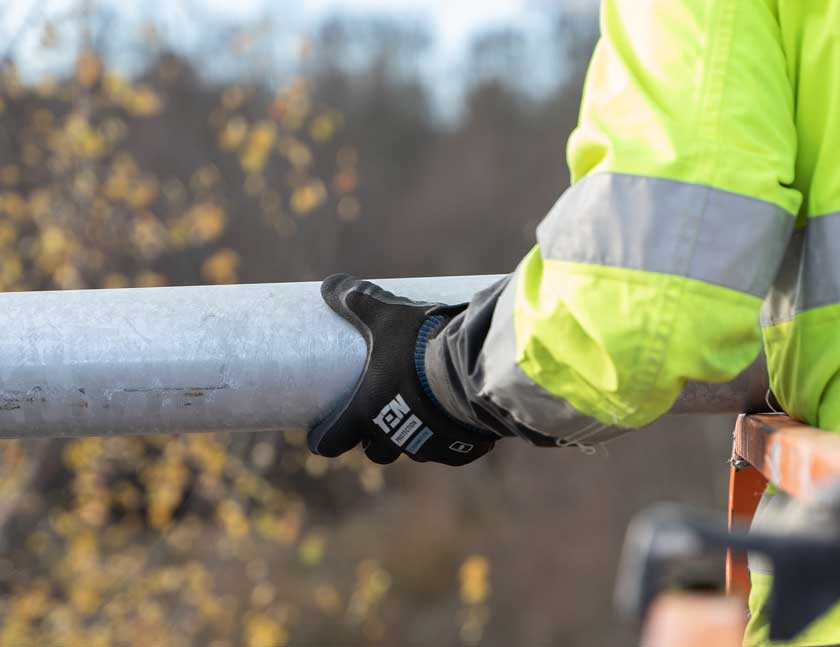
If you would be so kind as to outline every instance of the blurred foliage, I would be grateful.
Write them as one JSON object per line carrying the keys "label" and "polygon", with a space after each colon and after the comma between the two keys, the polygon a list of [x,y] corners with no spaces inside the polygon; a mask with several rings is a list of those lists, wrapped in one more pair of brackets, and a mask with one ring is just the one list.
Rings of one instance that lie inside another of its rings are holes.
{"label": "blurred foliage", "polygon": [[0,598],[0,645],[235,645],[274,646],[287,644],[303,622],[316,624],[318,616],[343,618],[349,632],[356,628],[369,638],[381,634],[380,602],[390,587],[390,576],[375,559],[363,559],[346,587],[330,582],[318,568],[330,547],[325,530],[311,523],[305,502],[290,485],[290,480],[315,480],[330,472],[341,472],[361,491],[377,491],[383,484],[380,467],[363,463],[355,453],[332,463],[302,452],[303,434],[288,432],[280,446],[269,436],[251,438],[248,451],[230,446],[231,437],[223,434],[176,437],[91,438],[63,443],[59,464],[45,468],[49,479],[60,485],[60,492],[43,486],[36,492],[24,487],[43,466],[18,442],[2,443],[3,472],[0,487],[5,500],[15,499],[17,517],[13,526],[30,528],[19,538],[15,527],[6,527],[6,559],[0,562],[0,579],[5,593]]}
{"label": "blurred foliage", "polygon": [[[140,80],[130,80],[108,70],[97,52],[85,49],[77,57],[74,77],[24,85],[13,62],[7,61],[0,70],[0,99],[2,127],[0,178],[0,289],[73,289],[89,287],[148,287],[171,283],[165,261],[189,256],[204,282],[236,283],[241,253],[224,236],[237,211],[255,212],[281,237],[294,237],[297,218],[304,218],[333,198],[341,219],[358,213],[354,152],[337,148],[334,141],[343,124],[339,112],[313,103],[306,80],[296,79],[271,96],[259,85],[203,86],[187,61],[168,53],[155,60]],[[154,133],[179,129],[184,118],[189,118],[188,142],[165,139],[147,140]],[[331,169],[315,169],[314,158],[327,155],[338,159]],[[182,105],[190,86],[195,86],[192,99],[199,105]],[[200,149],[172,150],[172,147],[200,143]],[[316,174],[323,170],[331,174],[327,181]]]}
{"label": "blurred foliage", "polygon": [[[362,559],[346,586],[326,580],[316,569],[329,549],[329,535],[310,520],[306,505],[289,482],[343,470],[360,493],[383,488],[382,471],[352,455],[331,464],[305,452],[301,434],[287,433],[284,440],[247,436],[247,449],[232,450],[230,435],[60,440],[48,446],[11,441],[0,444],[4,560],[0,560],[0,645],[134,646],[189,645],[274,647],[288,644],[304,620],[317,625],[317,617],[339,618],[362,637],[382,637],[379,606],[390,586],[390,574],[374,559]],[[23,82],[13,61],[5,61],[0,75],[0,290],[150,287],[172,283],[168,268],[186,258],[194,269],[175,278],[216,283],[236,283],[243,250],[225,236],[232,221],[245,209],[282,240],[295,237],[296,222],[332,201],[338,220],[358,218],[356,151],[340,144],[342,114],[312,101],[307,81],[297,78],[273,94],[258,84],[211,85],[200,80],[188,62],[171,53],[159,56],[139,79],[127,79],[109,68],[98,51],[86,47],[77,56],[72,77]],[[187,143],[164,136],[172,130],[195,132]],[[314,161],[325,156],[335,162],[320,165],[330,176],[320,177]],[[47,29],[44,46],[56,45]]]}

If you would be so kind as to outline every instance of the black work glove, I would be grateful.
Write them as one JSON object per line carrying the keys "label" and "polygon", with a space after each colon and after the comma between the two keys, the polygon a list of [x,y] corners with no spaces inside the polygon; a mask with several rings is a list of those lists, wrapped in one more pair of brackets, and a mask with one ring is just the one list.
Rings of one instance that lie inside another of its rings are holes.
{"label": "black work glove", "polygon": [[331,457],[338,456],[362,442],[367,455],[372,461],[383,464],[391,463],[404,453],[414,460],[459,465],[469,463],[491,450],[498,435],[470,427],[452,417],[436,402],[428,384],[420,383],[427,340],[438,334],[450,319],[466,308],[465,304],[455,306],[415,302],[392,294],[369,282],[344,274],[329,276],[321,285],[321,293],[328,306],[358,329],[366,341],[367,355],[363,375],[349,398],[308,433],[309,448],[314,453]]}

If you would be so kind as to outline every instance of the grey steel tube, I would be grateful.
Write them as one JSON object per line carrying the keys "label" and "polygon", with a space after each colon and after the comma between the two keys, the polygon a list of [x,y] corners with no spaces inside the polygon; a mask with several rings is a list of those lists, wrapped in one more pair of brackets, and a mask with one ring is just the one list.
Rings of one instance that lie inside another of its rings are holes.
{"label": "grey steel tube", "polygon": [[[308,427],[330,410],[351,388],[363,371],[365,344],[357,332],[322,303],[317,282],[301,283],[17,293],[0,293],[0,437],[15,438],[236,430],[270,430]],[[480,276],[379,281],[384,287],[413,298],[449,302],[462,301],[500,277]]]}
{"label": "grey steel tube", "polygon": [[[19,438],[235,430],[249,431],[307,428],[327,413],[356,383],[364,363],[364,342],[354,329],[328,309],[320,299],[318,283],[274,284],[0,294],[0,438]],[[388,289],[418,300],[461,302],[500,277],[478,276],[376,281]],[[724,387],[693,400],[691,412],[720,410],[722,404],[734,410],[744,394],[744,386]]]}

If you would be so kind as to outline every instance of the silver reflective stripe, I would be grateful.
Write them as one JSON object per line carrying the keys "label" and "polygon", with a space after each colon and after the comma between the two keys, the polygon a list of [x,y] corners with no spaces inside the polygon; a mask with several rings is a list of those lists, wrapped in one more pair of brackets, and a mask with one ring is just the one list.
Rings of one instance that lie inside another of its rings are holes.
{"label": "silver reflective stripe", "polygon": [[804,228],[797,229],[793,234],[786,250],[779,273],[762,309],[761,323],[764,327],[792,320],[797,313],[840,302],[840,212],[808,218]]}
{"label": "silver reflective stripe", "polygon": [[516,361],[516,339],[514,327],[514,307],[516,287],[519,281],[519,269],[501,293],[494,311],[491,325],[479,359],[479,369],[483,374],[482,387],[479,395],[488,398],[501,409],[508,412],[520,424],[543,433],[556,436],[558,445],[593,445],[610,440],[626,433],[629,429],[608,426],[595,419],[581,413],[562,399],[550,393],[524,373]]}
{"label": "silver reflective stripe", "polygon": [[774,278],[795,221],[793,216],[775,204],[707,186],[666,179],[613,173],[598,173],[585,178],[566,191],[536,231],[543,258],[640,270],[684,276],[764,298]]}

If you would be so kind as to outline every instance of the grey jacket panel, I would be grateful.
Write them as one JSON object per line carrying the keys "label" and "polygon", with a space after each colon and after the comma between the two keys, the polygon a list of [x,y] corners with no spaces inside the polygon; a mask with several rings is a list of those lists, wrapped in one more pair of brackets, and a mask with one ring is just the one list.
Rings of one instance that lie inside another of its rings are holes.
{"label": "grey jacket panel", "polygon": [[578,412],[562,399],[548,392],[528,377],[516,363],[512,305],[515,286],[511,275],[475,295],[466,311],[450,322],[444,330],[430,342],[426,355],[426,373],[432,391],[439,402],[451,415],[465,423],[503,435],[517,435],[538,446],[574,446],[587,450],[594,444],[606,441],[624,433],[626,429],[608,426]]}

